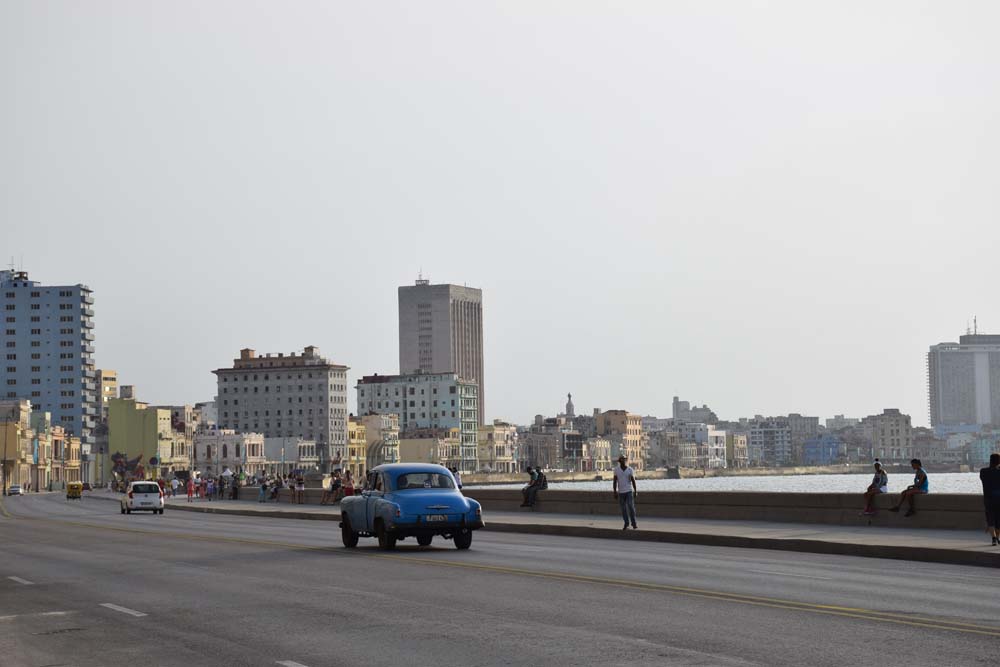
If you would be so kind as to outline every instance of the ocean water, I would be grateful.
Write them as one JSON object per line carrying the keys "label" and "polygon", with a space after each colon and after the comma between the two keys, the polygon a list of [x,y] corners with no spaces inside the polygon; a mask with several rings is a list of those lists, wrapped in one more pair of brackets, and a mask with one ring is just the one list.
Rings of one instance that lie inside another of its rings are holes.
{"label": "ocean water", "polygon": [[[674,480],[661,479],[637,481],[639,491],[732,491],[834,493],[863,493],[871,481],[872,475],[853,474],[831,475],[752,476],[720,477]],[[931,493],[966,494],[981,494],[982,487],[977,473],[928,473]],[[611,491],[611,481],[599,482],[549,482],[549,489],[584,491]],[[913,474],[889,474],[889,493],[900,492],[913,482]],[[502,484],[477,487],[468,484],[465,488],[521,488],[524,484]]]}

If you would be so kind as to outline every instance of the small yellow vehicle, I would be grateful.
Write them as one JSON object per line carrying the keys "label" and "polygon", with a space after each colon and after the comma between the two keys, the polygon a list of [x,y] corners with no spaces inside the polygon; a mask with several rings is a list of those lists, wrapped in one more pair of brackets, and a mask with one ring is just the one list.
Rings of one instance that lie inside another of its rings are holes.
{"label": "small yellow vehicle", "polygon": [[66,486],[66,499],[82,499],[83,482],[68,482]]}

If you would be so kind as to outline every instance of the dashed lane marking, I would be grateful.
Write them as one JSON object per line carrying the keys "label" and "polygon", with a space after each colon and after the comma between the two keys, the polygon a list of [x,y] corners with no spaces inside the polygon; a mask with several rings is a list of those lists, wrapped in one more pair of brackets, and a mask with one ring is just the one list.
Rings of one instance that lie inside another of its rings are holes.
{"label": "dashed lane marking", "polygon": [[137,617],[143,617],[148,615],[145,613],[141,612],[117,605],[110,603],[102,603],[100,606],[116,611]]}
{"label": "dashed lane marking", "polygon": [[7,578],[23,585],[34,585],[34,582],[15,576],[8,576]]}
{"label": "dashed lane marking", "polygon": [[1000,637],[1000,627],[921,617],[900,618],[897,613],[858,608],[812,603],[665,584],[627,580],[477,563],[365,552],[325,546],[289,543],[243,538],[206,535],[202,536],[178,532],[119,527],[38,517],[22,517],[33,521],[129,533],[136,533],[170,539],[181,537],[187,540],[195,539],[217,543],[224,542],[331,553],[341,557],[372,558],[410,564],[421,564],[451,568],[473,570],[537,578],[665,593],[752,606],[758,606],[916,627],[996,637]]}
{"label": "dashed lane marking", "polygon": [[300,663],[293,661],[287,660],[285,661],[277,661],[276,664],[281,665],[285,667],[307,667]]}
{"label": "dashed lane marking", "polygon": [[51,612],[46,612],[30,614],[18,614],[14,615],[0,616],[0,621],[8,621],[20,618],[64,616],[73,613],[68,611],[53,611]]}

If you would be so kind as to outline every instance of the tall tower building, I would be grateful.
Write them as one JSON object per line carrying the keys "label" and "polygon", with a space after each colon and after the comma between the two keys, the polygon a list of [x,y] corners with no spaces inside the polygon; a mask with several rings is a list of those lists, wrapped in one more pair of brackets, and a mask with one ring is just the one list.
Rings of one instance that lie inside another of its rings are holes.
{"label": "tall tower building", "polygon": [[431,285],[428,280],[418,279],[413,286],[398,287],[399,323],[399,372],[404,375],[417,372],[436,373],[457,373],[460,378],[478,384],[478,425],[483,426],[485,418],[485,401],[483,368],[482,290],[449,284]]}
{"label": "tall tower building", "polygon": [[69,286],[44,286],[28,278],[27,271],[0,270],[0,307],[3,317],[3,362],[0,366],[0,396],[10,399],[28,399],[34,410],[50,413],[52,424],[62,426],[67,434],[78,436],[83,444],[93,444],[93,431],[99,408],[93,360],[93,298],[89,288],[81,284]]}
{"label": "tall tower building", "polygon": [[943,343],[931,346],[928,355],[928,381],[930,418],[932,426],[983,425],[1000,426],[1000,335],[976,334],[961,335],[958,343]]}

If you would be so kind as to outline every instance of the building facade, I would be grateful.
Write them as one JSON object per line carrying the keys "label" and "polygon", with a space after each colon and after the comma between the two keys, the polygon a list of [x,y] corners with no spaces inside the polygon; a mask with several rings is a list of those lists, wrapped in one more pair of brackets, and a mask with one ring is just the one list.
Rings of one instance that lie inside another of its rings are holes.
{"label": "building facade", "polygon": [[782,466],[791,465],[794,461],[791,432],[787,418],[783,417],[763,417],[759,415],[747,422],[748,434],[748,449],[751,466]]}
{"label": "building facade", "polygon": [[387,463],[394,463],[399,462],[399,443],[400,435],[399,416],[393,412],[384,414],[371,414],[360,417],[360,421],[365,427],[364,433],[367,467],[370,468]]}
{"label": "building facade", "polygon": [[478,426],[484,424],[485,402],[483,357],[482,290],[449,284],[431,285],[428,280],[419,279],[414,286],[402,286],[398,288],[399,328],[399,371],[401,375],[419,372],[432,374],[453,373],[476,384],[479,407]]}
{"label": "building facade", "polygon": [[93,297],[89,288],[81,284],[69,286],[45,286],[29,279],[26,271],[0,271],[0,310],[3,314],[3,359],[0,370],[0,396],[9,399],[29,399],[34,409],[50,413],[54,422],[88,445],[93,443],[93,431],[99,408],[93,356]]}
{"label": "building facade", "polygon": [[911,418],[897,409],[885,409],[882,414],[865,417],[861,424],[867,439],[871,444],[873,458],[879,458],[883,461],[894,463],[907,463],[914,457]]}
{"label": "building facade", "polygon": [[231,368],[213,370],[219,380],[216,407],[219,428],[248,433],[259,433],[268,438],[297,438],[315,442],[318,465],[322,472],[330,472],[332,463],[346,455],[348,410],[347,403],[347,366],[333,363],[322,357],[318,348],[309,345],[302,353],[257,355],[253,349],[243,349]]}
{"label": "building facade", "polygon": [[612,447],[612,458],[616,459],[621,455],[625,455],[630,465],[637,471],[644,470],[646,454],[643,447],[644,441],[641,416],[624,410],[607,410],[596,416],[596,434],[610,440]]}
{"label": "building facade", "polygon": [[375,375],[362,377],[357,384],[357,415],[397,414],[399,418],[399,430],[406,432],[422,429],[459,429],[462,448],[457,466],[464,474],[477,471],[479,414],[478,409],[478,383],[464,379],[455,373],[430,373],[418,372],[404,375]]}
{"label": "building facade", "polygon": [[263,435],[258,433],[239,433],[231,429],[201,430],[194,434],[191,464],[196,472],[209,476],[218,476],[227,471],[252,475],[264,472],[266,459]]}
{"label": "building facade", "polygon": [[943,343],[931,346],[927,359],[928,394],[930,419],[932,427],[969,425],[990,426],[1000,426],[1000,335],[971,334],[961,336],[958,343]]}
{"label": "building facade", "polygon": [[480,427],[478,431],[478,461],[480,470],[495,473],[509,474],[518,472],[517,460],[518,434],[516,426],[499,420],[494,420],[492,424]]}

